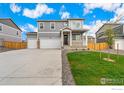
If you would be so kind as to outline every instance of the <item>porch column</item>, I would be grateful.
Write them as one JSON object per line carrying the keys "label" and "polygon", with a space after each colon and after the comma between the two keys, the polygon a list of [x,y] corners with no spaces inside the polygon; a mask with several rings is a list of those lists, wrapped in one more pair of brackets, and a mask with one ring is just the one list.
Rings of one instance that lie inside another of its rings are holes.
{"label": "porch column", "polygon": [[85,40],[86,44],[85,44],[87,47],[88,43],[87,33],[85,33],[85,38],[86,42]]}
{"label": "porch column", "polygon": [[63,48],[63,31],[61,29],[61,45]]}
{"label": "porch column", "polygon": [[72,31],[70,31],[70,46],[72,46]]}
{"label": "porch column", "polygon": [[84,47],[84,41],[83,32],[81,35],[82,44]]}

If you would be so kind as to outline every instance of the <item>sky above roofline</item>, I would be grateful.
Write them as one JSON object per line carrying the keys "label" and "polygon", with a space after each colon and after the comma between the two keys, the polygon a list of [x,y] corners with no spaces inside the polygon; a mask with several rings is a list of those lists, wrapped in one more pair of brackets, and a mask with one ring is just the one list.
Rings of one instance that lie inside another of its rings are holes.
{"label": "sky above roofline", "polygon": [[[8,3],[1,3],[0,6],[0,18],[10,18],[20,27],[23,32],[22,35],[22,39],[26,40],[26,33],[28,32],[32,32],[37,31],[37,25],[36,20],[63,20],[69,18],[84,18],[85,20],[84,25],[83,23],[84,28],[87,28],[91,30],[88,33],[88,35],[93,36],[95,36],[95,32],[105,23],[109,21],[113,22],[119,15],[123,15],[124,13],[124,4],[118,3],[96,3],[98,4],[92,3],[49,3],[45,4],[29,3]],[[123,24],[123,19],[121,21]]]}

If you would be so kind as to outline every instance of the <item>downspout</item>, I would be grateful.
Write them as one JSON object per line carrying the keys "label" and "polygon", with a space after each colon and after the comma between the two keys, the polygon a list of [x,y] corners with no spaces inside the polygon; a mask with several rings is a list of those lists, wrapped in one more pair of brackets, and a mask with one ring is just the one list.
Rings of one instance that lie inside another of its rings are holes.
{"label": "downspout", "polygon": [[37,30],[37,46],[38,50],[40,47],[39,46],[40,44],[39,39],[39,32],[38,34],[39,30],[39,26],[37,22],[38,29]]}

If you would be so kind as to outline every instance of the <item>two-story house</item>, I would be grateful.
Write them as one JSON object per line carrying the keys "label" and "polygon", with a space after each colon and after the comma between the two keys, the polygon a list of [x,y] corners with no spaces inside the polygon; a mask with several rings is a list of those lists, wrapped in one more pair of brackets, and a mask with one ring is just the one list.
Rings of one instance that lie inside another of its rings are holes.
{"label": "two-story house", "polygon": [[28,48],[60,48],[66,46],[74,47],[79,48],[83,47],[83,33],[87,31],[88,31],[88,29],[84,29],[83,26],[84,19],[78,18],[79,19],[75,19],[59,20],[39,20],[37,21],[38,27],[38,32],[31,32],[27,33],[27,36]]}
{"label": "two-story house", "polygon": [[105,23],[96,33],[96,42],[98,43],[102,42],[106,42],[107,38],[105,34],[105,32],[107,29],[112,28],[113,32],[114,30],[115,35],[114,39],[113,42],[114,40],[113,48],[116,49],[117,49],[117,45],[119,50],[124,50],[124,24],[119,23],[121,24],[117,23]]}
{"label": "two-story house", "polygon": [[15,41],[13,42],[17,41],[15,42],[21,41],[21,30],[10,18],[6,18],[4,19],[0,19],[0,47],[3,46],[3,42],[6,41]]}

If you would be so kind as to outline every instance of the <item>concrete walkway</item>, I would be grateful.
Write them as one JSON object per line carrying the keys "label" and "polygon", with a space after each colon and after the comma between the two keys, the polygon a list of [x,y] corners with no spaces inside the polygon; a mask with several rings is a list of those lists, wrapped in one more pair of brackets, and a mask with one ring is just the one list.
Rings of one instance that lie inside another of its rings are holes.
{"label": "concrete walkway", "polygon": [[0,84],[3,85],[3,84],[6,85],[62,85],[62,67],[61,50],[49,50],[31,49],[25,49],[21,50],[16,50],[0,53]]}

